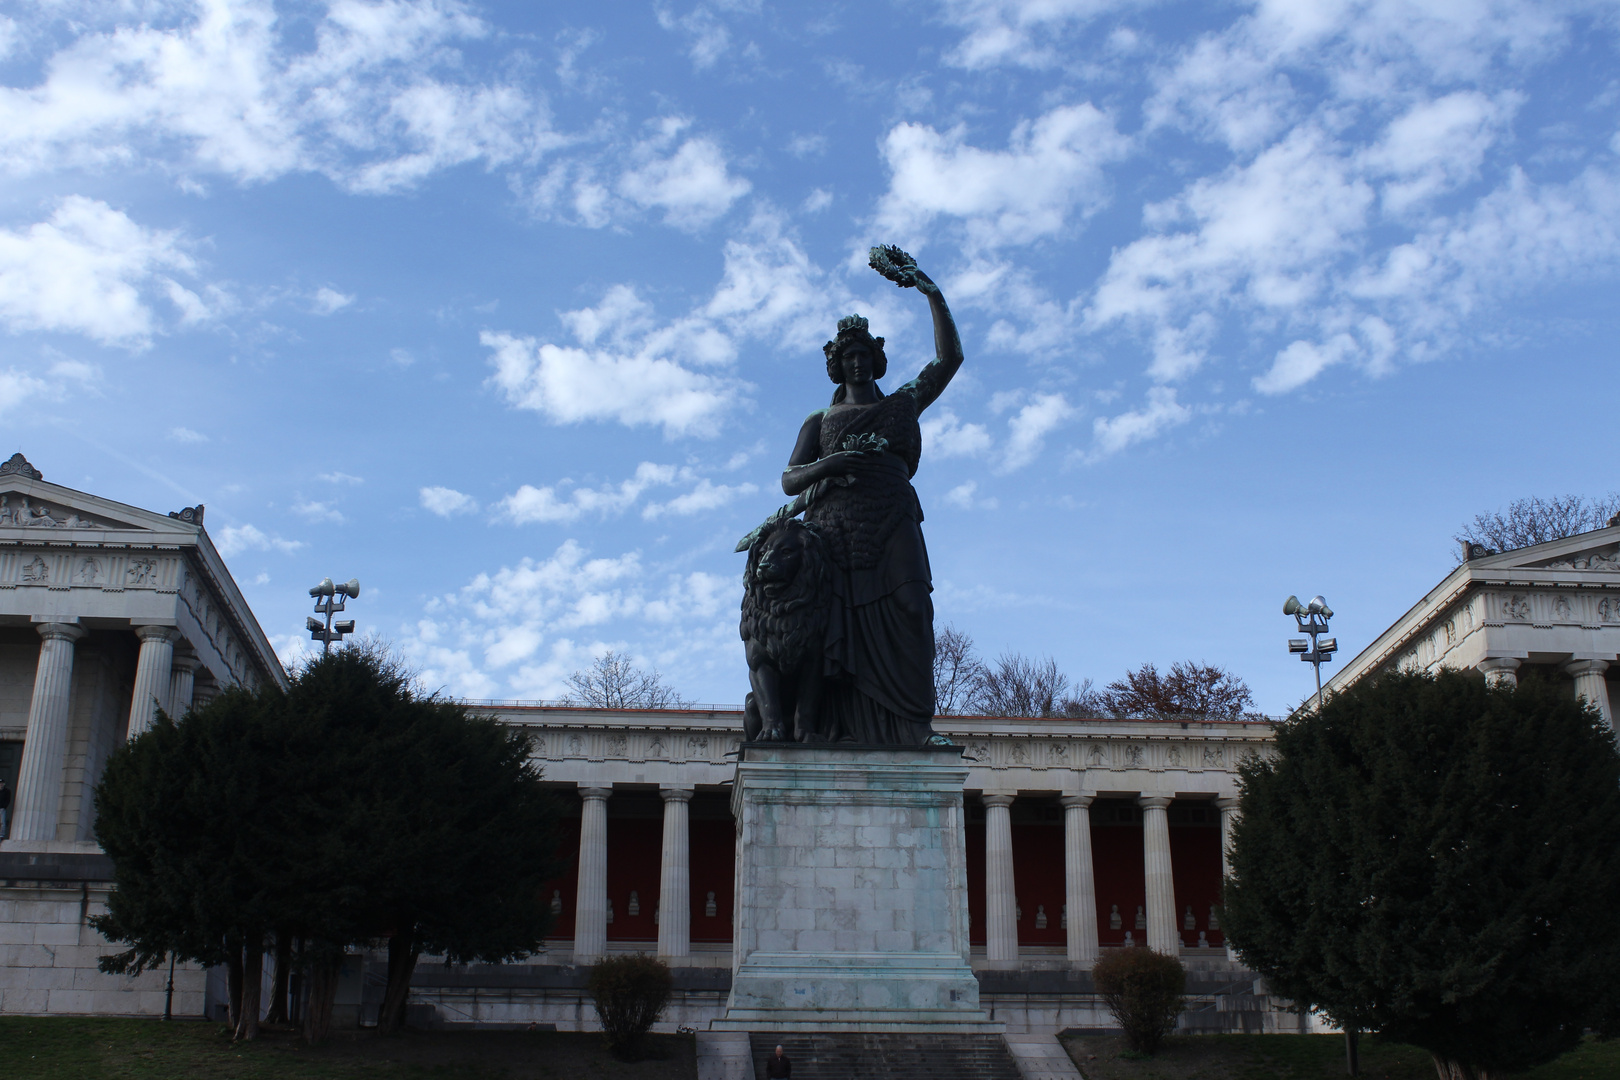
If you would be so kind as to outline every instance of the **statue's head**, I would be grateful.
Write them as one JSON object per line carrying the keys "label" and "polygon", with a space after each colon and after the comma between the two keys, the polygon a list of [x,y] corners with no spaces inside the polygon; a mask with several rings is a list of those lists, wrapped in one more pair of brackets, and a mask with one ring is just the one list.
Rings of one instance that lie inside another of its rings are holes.
{"label": "statue's head", "polygon": [[824,345],[828,377],[835,383],[842,384],[847,381],[843,362],[845,354],[852,349],[861,348],[869,353],[871,364],[871,376],[874,381],[883,377],[886,373],[887,361],[884,349],[884,338],[871,336],[867,319],[857,314],[852,314],[839,319],[836,337]]}

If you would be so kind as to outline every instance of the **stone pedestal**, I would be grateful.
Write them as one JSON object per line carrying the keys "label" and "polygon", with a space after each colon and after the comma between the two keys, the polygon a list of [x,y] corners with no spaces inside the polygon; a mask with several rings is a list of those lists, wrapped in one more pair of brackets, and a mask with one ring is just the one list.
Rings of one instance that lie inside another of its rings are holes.
{"label": "stone pedestal", "polygon": [[724,1017],[711,1025],[712,1030],[986,1032],[1002,1031],[979,1006],[979,988],[970,966],[962,787],[968,774],[956,747],[899,748],[793,745],[745,745],[740,752],[731,804],[739,827],[732,986]]}

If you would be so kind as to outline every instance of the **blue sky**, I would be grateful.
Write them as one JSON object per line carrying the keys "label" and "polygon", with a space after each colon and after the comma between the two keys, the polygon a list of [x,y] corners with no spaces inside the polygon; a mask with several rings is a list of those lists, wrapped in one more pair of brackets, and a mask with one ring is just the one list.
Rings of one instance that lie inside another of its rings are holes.
{"label": "blue sky", "polygon": [[968,364],[929,415],[919,476],[939,619],[970,632],[984,652],[1050,653],[1071,676],[1105,682],[1144,661],[1210,660],[1242,674],[1267,712],[1283,712],[1309,689],[1309,672],[1285,653],[1284,596],[1326,593],[1346,652],[1362,647],[1453,566],[1451,536],[1466,519],[1526,494],[1603,493],[1615,487],[1616,271],[1620,253],[1620,17],[1612,3],[1410,3],[1113,4],[1102,0],[461,4],[440,0],[320,3],[55,3],[8,4],[0,25],[0,428],[52,480],[160,511],[204,501],[208,527],[277,648],[298,654],[310,583],[360,576],[356,620],[398,642],[432,685],[474,697],[547,698],[602,649],[627,650],[696,701],[739,702],[746,679],[736,628],[741,535],[782,501],[776,479],[803,416],[830,396],[819,349],[841,314],[860,310],[888,340],[893,386],[931,357],[924,302],[864,268],[869,244],[900,243],[942,284],[963,329]]}

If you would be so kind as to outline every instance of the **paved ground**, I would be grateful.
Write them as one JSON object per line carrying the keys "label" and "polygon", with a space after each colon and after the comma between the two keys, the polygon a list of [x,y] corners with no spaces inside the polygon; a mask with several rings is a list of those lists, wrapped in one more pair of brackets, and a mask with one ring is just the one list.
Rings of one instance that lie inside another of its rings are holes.
{"label": "paved ground", "polygon": [[1082,1080],[1082,1075],[1060,1043],[1055,1035],[1018,1034],[1006,1036],[1008,1046],[1013,1055],[1024,1080]]}
{"label": "paved ground", "polygon": [[748,1033],[699,1031],[697,1035],[696,1055],[698,1080],[756,1080]]}

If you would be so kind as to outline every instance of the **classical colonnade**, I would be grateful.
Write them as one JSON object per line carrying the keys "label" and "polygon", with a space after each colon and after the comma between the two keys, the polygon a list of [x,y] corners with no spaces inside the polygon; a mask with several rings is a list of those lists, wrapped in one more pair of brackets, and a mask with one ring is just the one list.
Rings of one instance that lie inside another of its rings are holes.
{"label": "classical colonnade", "polygon": [[[579,964],[591,964],[606,952],[610,904],[608,896],[608,801],[613,795],[612,785],[579,782],[581,809],[574,919],[573,961]],[[659,788],[663,808],[658,901],[657,956],[674,962],[691,955],[690,842],[689,804],[696,789],[692,787],[664,785]],[[1017,792],[985,792],[985,874],[986,962],[990,967],[1015,964],[1019,958],[1011,808]],[[1063,811],[1067,960],[1079,968],[1089,968],[1100,954],[1090,810],[1095,794],[1060,796]],[[1147,947],[1175,956],[1182,948],[1172,867],[1169,810],[1175,795],[1140,793],[1135,800],[1142,813]],[[1227,870],[1226,849],[1237,808],[1236,798],[1218,797],[1205,801],[1219,810],[1223,874]]]}
{"label": "classical colonnade", "polygon": [[[48,842],[56,840],[60,802],[66,773],[69,732],[72,719],[72,689],[76,647],[88,632],[76,618],[46,620],[36,616],[33,624],[41,639],[13,808],[10,840]],[[175,647],[183,640],[177,626],[150,624],[130,626],[139,641],[126,737],[134,737],[150,728],[160,708],[171,716],[183,714],[193,703],[198,691],[196,675],[202,664],[198,658]],[[206,682],[201,691],[206,698],[214,694],[214,683]]]}

